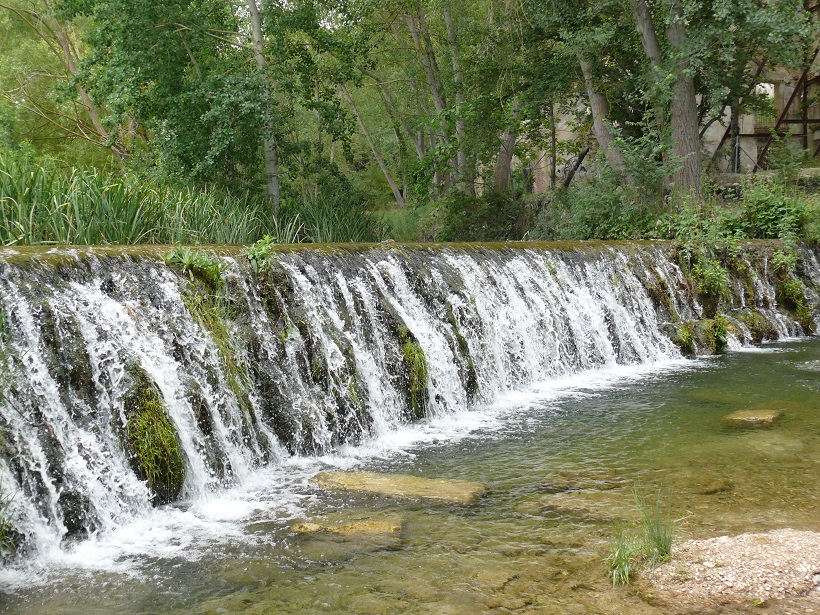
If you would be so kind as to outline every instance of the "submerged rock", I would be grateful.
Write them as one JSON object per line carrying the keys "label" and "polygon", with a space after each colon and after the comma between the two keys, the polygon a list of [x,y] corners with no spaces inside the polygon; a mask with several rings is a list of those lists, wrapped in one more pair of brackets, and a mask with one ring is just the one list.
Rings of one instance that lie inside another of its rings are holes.
{"label": "submerged rock", "polygon": [[486,486],[482,483],[462,480],[432,479],[407,475],[370,472],[322,472],[311,478],[311,482],[324,489],[337,489],[364,492],[391,497],[403,497],[429,499],[464,505],[472,503],[486,491]]}
{"label": "submerged rock", "polygon": [[337,523],[329,522],[300,522],[293,525],[292,530],[296,533],[302,535],[330,535],[341,538],[352,538],[374,536],[399,537],[405,522],[401,519],[372,519],[368,518]]}
{"label": "submerged rock", "polygon": [[737,411],[725,416],[722,421],[724,426],[729,427],[771,427],[783,414],[782,410],[770,409],[762,409],[760,410],[747,410]]}
{"label": "submerged rock", "polygon": [[609,490],[617,488],[625,484],[624,480],[607,472],[598,470],[562,470],[548,476],[546,480],[542,483],[541,490],[546,493],[558,493],[581,490]]}
{"label": "submerged rock", "polygon": [[734,489],[734,484],[730,481],[723,479],[717,479],[694,487],[693,492],[698,495],[714,495],[731,491]]}
{"label": "submerged rock", "polygon": [[581,490],[560,492],[541,496],[529,506],[518,506],[517,511],[527,514],[555,515],[595,522],[610,522],[636,518],[638,510],[635,497],[631,494],[621,490],[608,490],[587,489]]}

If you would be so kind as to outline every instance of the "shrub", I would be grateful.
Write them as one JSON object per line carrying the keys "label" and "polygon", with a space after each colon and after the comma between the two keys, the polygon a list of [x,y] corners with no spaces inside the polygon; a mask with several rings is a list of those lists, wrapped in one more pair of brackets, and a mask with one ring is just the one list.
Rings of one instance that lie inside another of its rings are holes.
{"label": "shrub", "polygon": [[527,209],[523,201],[508,194],[489,192],[479,197],[453,192],[442,199],[439,204],[441,215],[441,226],[436,235],[438,241],[500,241],[521,239],[529,225],[527,218]]}

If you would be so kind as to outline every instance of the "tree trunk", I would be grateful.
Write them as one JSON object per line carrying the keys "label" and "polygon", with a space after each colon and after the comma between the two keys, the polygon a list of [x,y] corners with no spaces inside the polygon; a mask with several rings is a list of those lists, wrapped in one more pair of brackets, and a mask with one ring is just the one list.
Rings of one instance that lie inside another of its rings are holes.
{"label": "tree trunk", "polygon": [[701,191],[701,177],[702,173],[696,90],[694,80],[688,73],[690,63],[686,53],[687,38],[683,18],[683,10],[679,0],[673,0],[670,20],[665,33],[679,59],[676,68],[676,78],[672,86],[671,119],[671,135],[673,143],[673,154],[680,168],[673,176],[673,188],[678,199],[683,199],[691,195],[700,201]]}
{"label": "tree trunk", "polygon": [[353,98],[347,89],[343,85],[339,85],[339,94],[346,99],[354,114],[365,138],[380,168],[392,191],[398,207],[404,207],[406,203],[404,196],[398,186],[383,157],[378,150]]}
{"label": "tree trunk", "polygon": [[593,124],[592,129],[598,143],[611,167],[615,170],[621,172],[625,171],[623,157],[614,145],[614,136],[605,120],[608,113],[608,103],[606,99],[597,89],[594,84],[590,64],[580,52],[577,56],[583,73],[587,93],[593,118]]}
{"label": "tree trunk", "polygon": [[501,193],[507,191],[511,182],[511,167],[517,139],[517,122],[519,118],[520,102],[516,97],[512,104],[512,118],[516,124],[507,127],[501,138],[501,143],[496,160],[495,170],[493,176],[492,188],[494,192]]}
{"label": "tree trunk", "polygon": [[437,62],[432,47],[424,18],[423,8],[419,4],[418,16],[406,15],[405,19],[409,29],[421,64],[424,71],[437,113],[441,114],[446,109],[446,105]]}
{"label": "tree trunk", "polygon": [[[263,146],[265,163],[267,195],[273,207],[274,213],[278,214],[280,205],[280,194],[278,156],[275,138],[273,134],[273,127],[269,121],[267,127],[268,134],[263,137]],[[261,23],[261,17],[255,0],[248,0],[247,4],[251,20],[253,48],[257,69],[263,78],[265,83],[264,96],[270,111],[271,102],[270,83],[266,70],[266,61],[263,54],[264,50]]]}
{"label": "tree trunk", "polygon": [[645,0],[633,0],[633,13],[635,20],[636,28],[641,37],[642,44],[645,54],[650,59],[650,66],[653,71],[662,64],[662,53],[660,45],[649,8]]}
{"label": "tree trunk", "polygon": [[461,114],[465,100],[463,89],[463,76],[460,52],[455,24],[451,14],[449,0],[445,0],[443,8],[444,16],[447,32],[453,70],[454,92],[456,104],[456,117],[455,130],[458,147],[457,156],[457,182],[462,188],[466,188],[469,194],[475,195],[474,175],[469,167],[465,149],[466,135],[466,128],[465,121]]}
{"label": "tree trunk", "polygon": [[583,163],[590,150],[590,146],[585,146],[579,153],[573,165],[567,169],[563,179],[561,189],[564,190],[568,188],[571,182]]}

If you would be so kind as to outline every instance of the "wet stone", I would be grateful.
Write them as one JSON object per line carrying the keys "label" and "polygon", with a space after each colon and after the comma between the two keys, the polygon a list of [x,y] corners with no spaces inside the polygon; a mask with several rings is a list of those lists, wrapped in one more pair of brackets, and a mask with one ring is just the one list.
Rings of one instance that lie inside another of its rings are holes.
{"label": "wet stone", "polygon": [[296,533],[302,535],[330,535],[341,538],[365,536],[400,536],[404,522],[400,519],[362,519],[337,523],[329,522],[300,522],[293,525],[292,530]]}
{"label": "wet stone", "polygon": [[345,490],[369,493],[382,496],[427,499],[462,505],[471,504],[487,490],[483,483],[470,481],[425,478],[407,475],[370,472],[322,472],[309,479],[315,484],[324,489]]}
{"label": "wet stone", "polygon": [[752,427],[771,427],[783,414],[782,410],[770,409],[763,409],[759,410],[744,410],[734,412],[724,417],[722,422],[724,426],[737,428]]}
{"label": "wet stone", "polygon": [[607,472],[592,470],[581,470],[575,471],[563,470],[548,476],[541,486],[541,491],[547,493],[559,493],[580,490],[609,490],[614,489],[624,484],[622,480]]}
{"label": "wet stone", "polygon": [[716,480],[696,486],[693,490],[696,495],[714,495],[728,492],[734,489],[734,484],[727,480]]}

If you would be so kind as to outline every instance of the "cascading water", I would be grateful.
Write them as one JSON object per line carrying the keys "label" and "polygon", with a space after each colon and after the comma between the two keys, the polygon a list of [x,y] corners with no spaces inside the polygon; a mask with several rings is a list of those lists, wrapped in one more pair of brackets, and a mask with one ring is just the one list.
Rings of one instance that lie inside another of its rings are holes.
{"label": "cascading water", "polygon": [[[242,482],[251,471],[295,455],[317,455],[390,432],[403,424],[487,404],[499,393],[605,366],[659,363],[681,357],[667,332],[678,323],[712,316],[691,282],[670,257],[668,243],[623,244],[416,247],[393,245],[280,250],[260,273],[238,251],[222,250],[213,255],[229,266],[218,289],[193,270],[164,264],[160,249],[86,250],[7,250],[0,255],[0,301],[5,389],[0,401],[0,484],[5,493],[16,493],[9,507],[11,527],[23,556],[65,547],[91,535],[109,532],[165,502],[196,499]],[[734,344],[802,334],[818,319],[820,268],[815,248],[801,247],[798,283],[803,298],[784,297],[769,261],[770,246],[747,250],[724,300]],[[151,410],[149,423],[167,425],[161,451],[141,451],[134,427]],[[165,480],[175,469],[173,459],[179,459],[179,480]]]}

